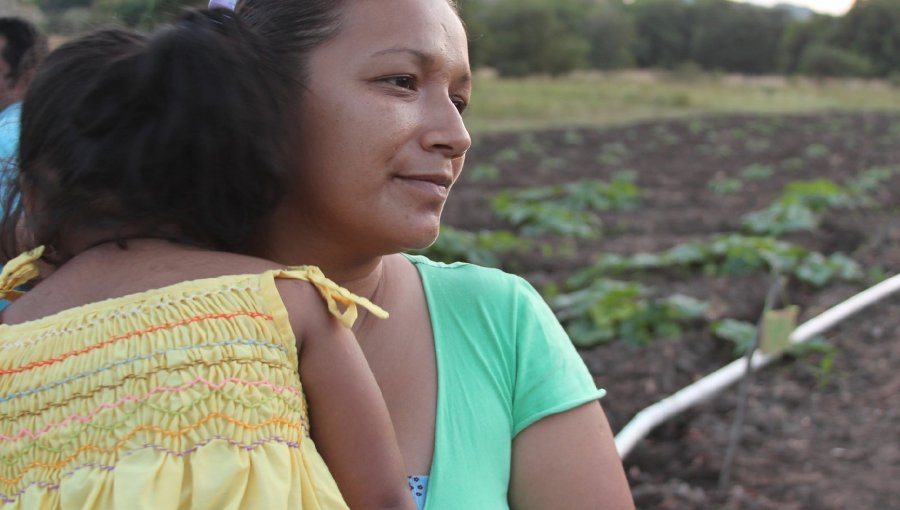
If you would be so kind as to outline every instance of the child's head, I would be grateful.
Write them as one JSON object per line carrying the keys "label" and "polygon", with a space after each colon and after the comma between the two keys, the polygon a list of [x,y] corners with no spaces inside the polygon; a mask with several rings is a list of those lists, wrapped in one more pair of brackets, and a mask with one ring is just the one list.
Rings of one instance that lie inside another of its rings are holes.
{"label": "child's head", "polygon": [[[285,89],[270,67],[267,49],[229,11],[190,11],[173,25],[148,36],[121,29],[99,31],[63,45],[49,56],[30,87],[23,104],[18,183],[22,193],[27,227],[36,244],[46,244],[59,262],[78,253],[84,246],[103,240],[124,240],[130,237],[164,237],[213,249],[238,250],[247,243],[258,224],[276,206],[287,179],[280,166],[278,99]],[[4,218],[4,249],[14,252],[13,232],[24,207],[19,204]]]}

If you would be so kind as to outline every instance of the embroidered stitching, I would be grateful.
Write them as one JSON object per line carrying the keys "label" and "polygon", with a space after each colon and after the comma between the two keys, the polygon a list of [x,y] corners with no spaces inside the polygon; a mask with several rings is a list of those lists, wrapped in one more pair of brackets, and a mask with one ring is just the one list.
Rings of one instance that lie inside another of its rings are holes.
{"label": "embroidered stitching", "polygon": [[[0,403],[19,398],[43,392],[63,384],[104,372],[116,367],[145,360],[171,352],[185,351],[236,345],[246,345],[277,349],[289,354],[287,347],[272,343],[255,340],[238,339],[220,342],[199,344],[158,350],[144,355],[123,359],[90,371],[81,372],[59,380],[51,382],[36,388],[21,391],[0,397]],[[230,360],[250,359],[262,362],[267,362],[260,358],[223,358]],[[0,421],[6,420],[8,416],[2,415]],[[277,367],[281,368],[290,366],[285,364]]]}
{"label": "embroidered stitching", "polygon": [[218,289],[205,291],[192,294],[187,294],[177,299],[172,299],[152,304],[143,302],[126,311],[117,308],[108,311],[108,313],[81,325],[62,329],[50,329],[33,338],[0,344],[0,351],[37,344],[50,337],[62,336],[71,333],[84,330],[101,324],[106,321],[116,318],[127,318],[144,313],[145,308],[159,309],[172,306],[187,300],[195,300],[211,296],[225,294],[234,291],[253,291],[257,293],[261,291],[260,287],[250,286],[236,286],[232,285]]}
{"label": "embroidered stitching", "polygon": [[[86,444],[78,448],[75,452],[58,462],[54,463],[41,462],[36,460],[25,466],[15,478],[0,477],[0,483],[7,485],[15,485],[30,471],[35,468],[60,469],[83,453],[89,451],[93,451],[101,453],[111,453],[122,448],[134,436],[142,432],[155,432],[173,438],[183,436],[202,426],[213,419],[220,419],[249,431],[253,431],[271,425],[280,425],[290,429],[302,431],[302,425],[290,420],[282,418],[272,418],[257,424],[250,424],[218,412],[213,412],[201,419],[180,429],[175,431],[152,425],[140,425],[130,431],[111,447],[102,447],[91,444]],[[63,448],[42,448],[48,452],[61,453]],[[40,447],[37,441],[31,445]]]}
{"label": "embroidered stitching", "polygon": [[[90,412],[84,415],[76,413],[69,416],[61,421],[48,423],[39,430],[33,431],[27,427],[22,429],[15,435],[0,434],[0,442],[15,442],[21,439],[29,438],[35,441],[48,433],[53,429],[66,426],[73,422],[79,422],[86,425],[74,434],[69,435],[69,439],[76,439],[86,428],[93,428],[112,431],[128,421],[128,417],[132,416],[142,408],[138,407],[126,414],[126,418],[111,425],[96,425],[89,422],[103,410],[114,410],[130,402],[141,404],[155,395],[169,393],[180,393],[195,386],[204,385],[213,391],[176,411],[153,407],[164,414],[173,415],[182,415],[198,403],[222,392],[226,384],[236,384],[248,387],[267,387],[277,394],[286,393],[291,393],[298,397],[302,395],[299,389],[285,385],[277,385],[267,381],[250,381],[238,378],[228,378],[219,383],[212,382],[202,377],[198,377],[194,380],[175,387],[165,387],[161,386],[151,389],[148,393],[138,396],[129,394],[113,403],[102,403]],[[245,405],[237,398],[227,399],[247,409],[254,409],[266,402]],[[270,402],[274,396],[265,398]]]}
{"label": "embroidered stitching", "polygon": [[123,340],[156,332],[207,320],[225,319],[243,316],[254,318],[261,318],[265,320],[273,320],[273,316],[259,312],[240,311],[231,313],[206,314],[185,319],[174,322],[151,326],[147,328],[113,336],[108,339],[81,349],[67,352],[57,357],[35,361],[22,366],[10,369],[0,369],[0,376],[10,375],[25,372],[40,367],[52,365],[63,361],[69,358],[85,354]]}

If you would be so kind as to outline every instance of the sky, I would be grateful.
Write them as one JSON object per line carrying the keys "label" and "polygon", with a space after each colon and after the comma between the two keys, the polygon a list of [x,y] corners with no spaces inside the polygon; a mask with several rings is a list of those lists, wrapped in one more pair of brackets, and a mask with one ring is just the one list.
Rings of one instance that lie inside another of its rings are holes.
{"label": "sky", "polygon": [[738,0],[751,3],[768,6],[774,5],[780,3],[789,3],[801,6],[804,6],[821,13],[835,15],[839,16],[845,14],[850,8],[855,0]]}

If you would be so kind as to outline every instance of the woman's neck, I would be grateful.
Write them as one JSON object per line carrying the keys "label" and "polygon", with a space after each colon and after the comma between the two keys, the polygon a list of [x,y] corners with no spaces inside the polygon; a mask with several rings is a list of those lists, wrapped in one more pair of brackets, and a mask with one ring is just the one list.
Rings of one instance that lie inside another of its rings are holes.
{"label": "woman's neck", "polygon": [[[266,257],[280,264],[293,265],[301,264],[318,266],[327,277],[357,295],[364,297],[381,306],[386,306],[387,294],[387,277],[394,259],[397,255],[380,256],[365,260],[349,261],[340,261],[332,257],[317,257],[306,254],[298,254],[291,256],[274,254]],[[352,327],[353,332],[361,341],[369,334],[376,323],[380,322],[376,317],[372,316],[364,309],[360,309],[358,319]]]}
{"label": "woman's neck", "polygon": [[346,253],[350,250],[328,250],[325,243],[297,243],[292,239],[257,245],[264,248],[254,254],[286,266],[311,265],[319,267],[327,277],[356,294],[370,299],[375,293],[384,277],[385,262],[393,256],[357,256]]}
{"label": "woman's neck", "polygon": [[379,291],[383,286],[385,275],[385,268],[389,256],[382,256],[372,260],[368,264],[349,265],[342,267],[332,264],[323,264],[319,266],[327,277],[356,294],[371,299],[376,299]]}
{"label": "woman's neck", "polygon": [[321,224],[294,209],[290,202],[276,210],[269,222],[248,245],[256,248],[249,253],[285,266],[310,265],[319,267],[325,276],[358,295],[371,299],[384,277],[386,262],[400,256],[388,254],[371,246],[362,240],[351,238],[330,226]]}

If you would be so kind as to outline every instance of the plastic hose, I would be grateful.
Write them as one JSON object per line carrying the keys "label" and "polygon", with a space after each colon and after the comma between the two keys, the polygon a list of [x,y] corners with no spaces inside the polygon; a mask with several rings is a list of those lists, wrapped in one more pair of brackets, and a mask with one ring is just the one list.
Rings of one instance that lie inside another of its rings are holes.
{"label": "plastic hose", "polygon": [[[741,379],[747,369],[746,358],[740,358],[680,390],[674,394],[649,406],[636,414],[632,420],[616,435],[615,442],[620,456],[623,460],[641,439],[657,426],[677,414],[698,403],[705,401]],[[900,290],[900,273],[876,285],[827,310],[821,314],[797,327],[790,336],[791,344],[798,344],[806,341],[834,326],[846,318]],[[752,370],[766,366],[779,357],[780,354],[767,355],[756,349],[751,359]]]}

